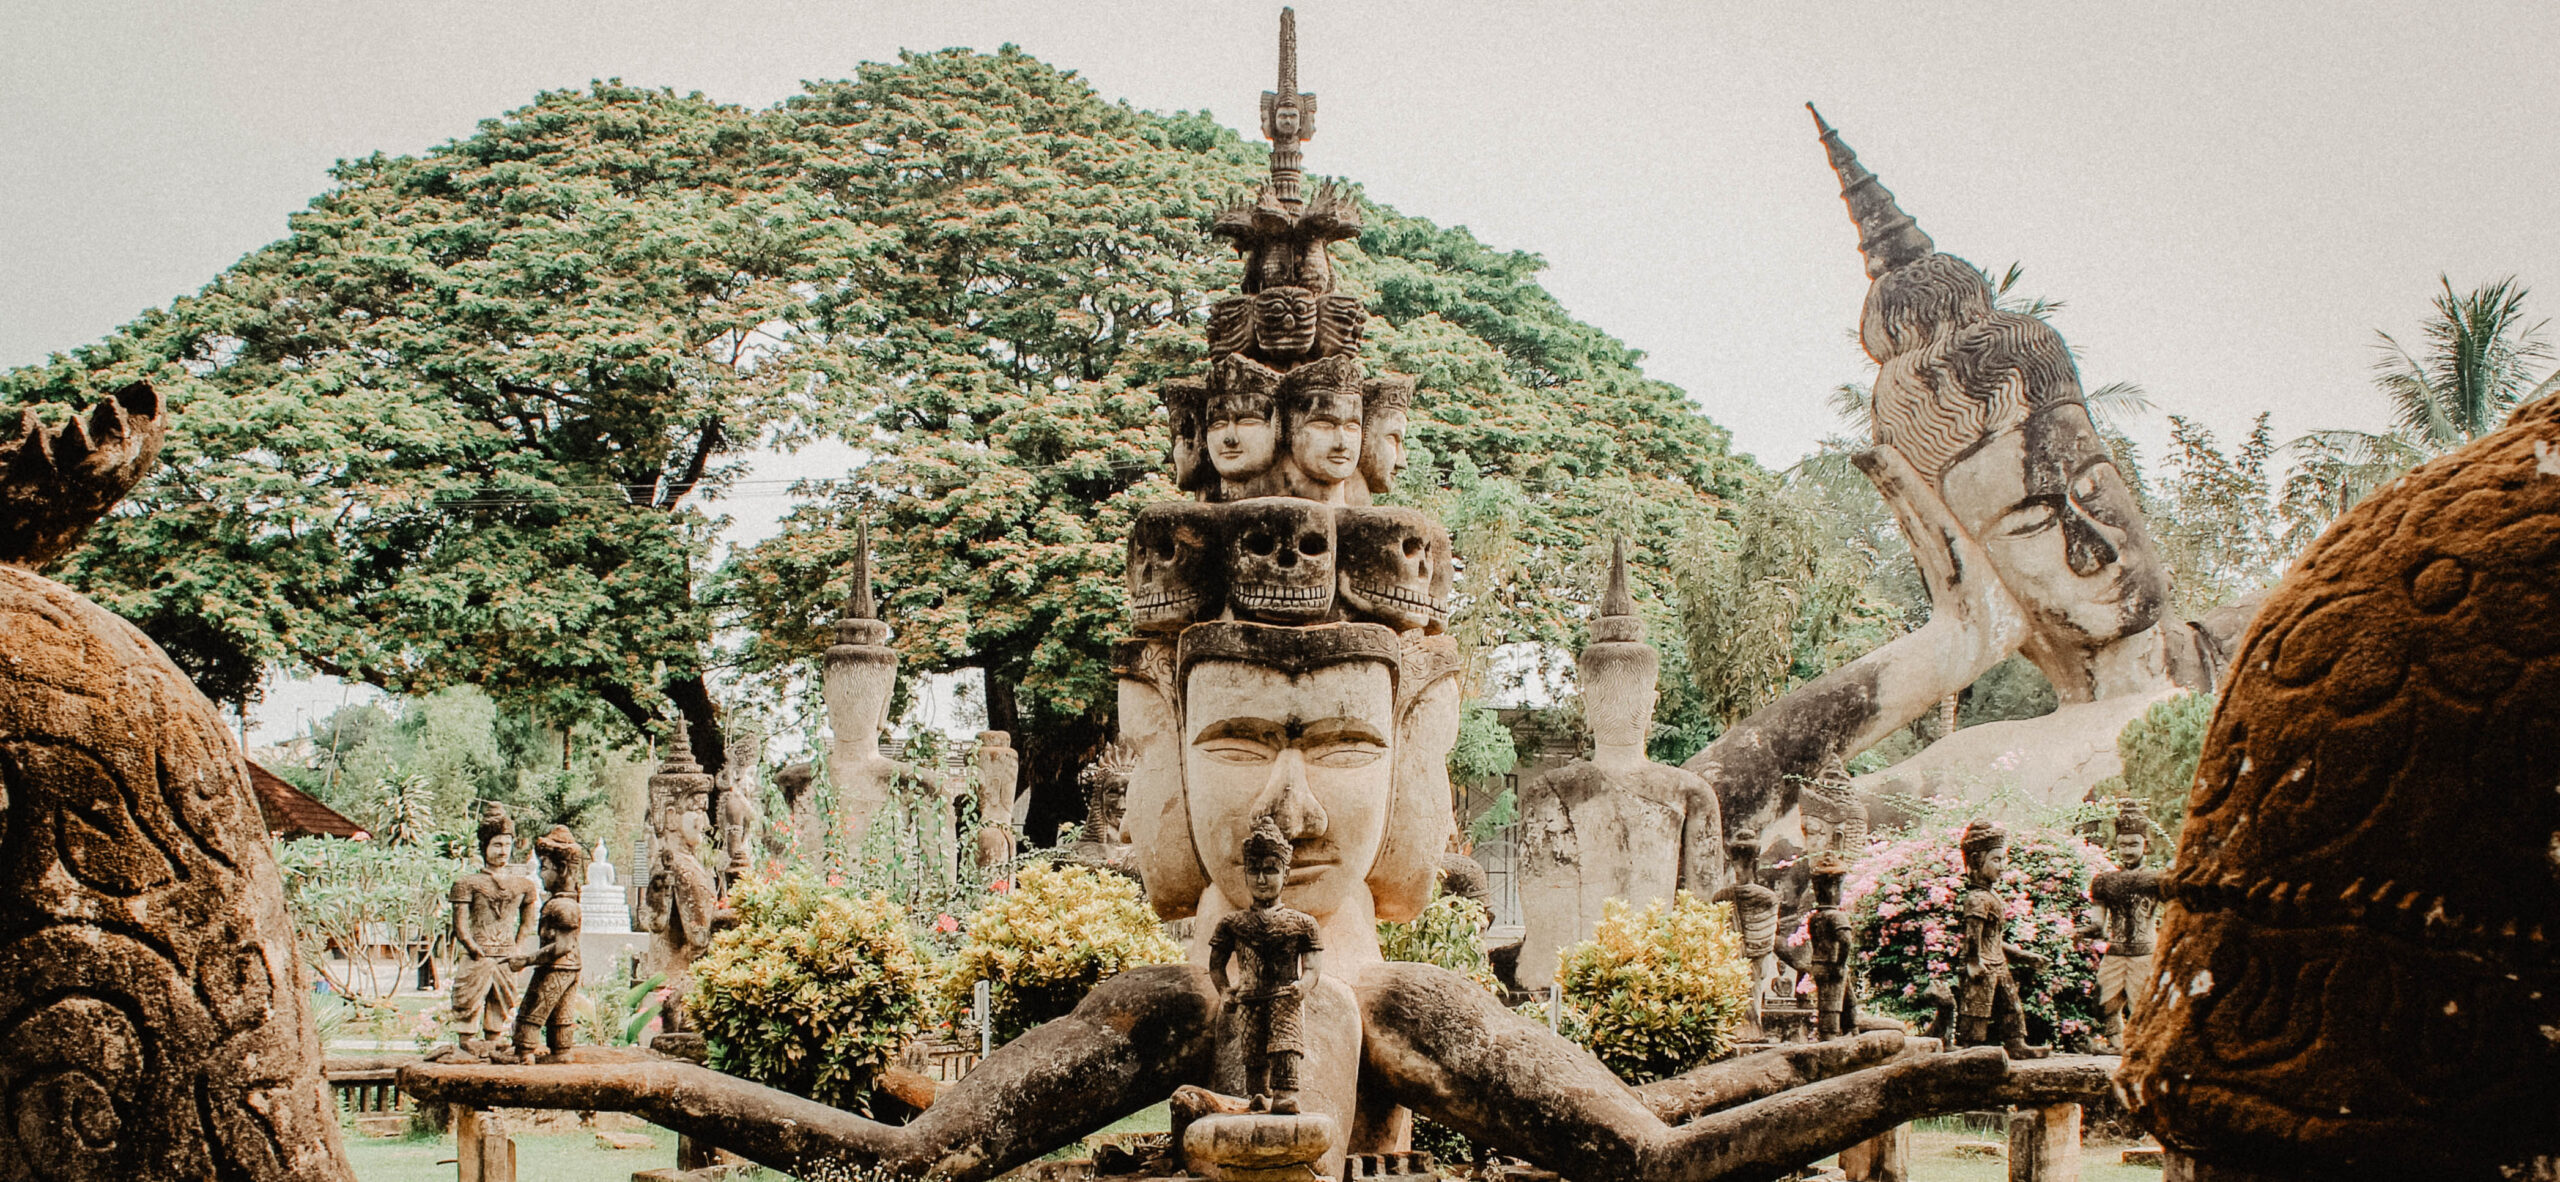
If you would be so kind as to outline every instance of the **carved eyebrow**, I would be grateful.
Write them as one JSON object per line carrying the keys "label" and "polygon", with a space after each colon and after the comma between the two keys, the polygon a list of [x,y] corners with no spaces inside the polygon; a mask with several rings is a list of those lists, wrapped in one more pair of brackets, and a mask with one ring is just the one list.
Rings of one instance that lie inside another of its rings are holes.
{"label": "carved eyebrow", "polygon": [[1304,742],[1311,743],[1346,742],[1364,742],[1382,746],[1386,745],[1386,737],[1374,728],[1359,720],[1345,717],[1338,717],[1319,720],[1303,724],[1296,729]]}
{"label": "carved eyebrow", "polygon": [[1285,746],[1288,728],[1280,723],[1257,718],[1231,718],[1218,721],[1202,729],[1192,740],[1196,744],[1221,739],[1240,739],[1259,743],[1276,748]]}

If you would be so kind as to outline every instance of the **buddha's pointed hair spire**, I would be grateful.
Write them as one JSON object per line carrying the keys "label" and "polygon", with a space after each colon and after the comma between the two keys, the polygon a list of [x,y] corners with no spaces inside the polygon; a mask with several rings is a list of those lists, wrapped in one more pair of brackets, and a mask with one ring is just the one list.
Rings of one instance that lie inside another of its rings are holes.
{"label": "buddha's pointed hair spire", "polygon": [[1280,19],[1278,89],[1262,94],[1261,107],[1264,134],[1271,142],[1269,191],[1285,208],[1294,211],[1303,207],[1301,142],[1311,137],[1316,97],[1300,91],[1294,9],[1284,7]]}
{"label": "buddha's pointed hair spire", "polygon": [[852,618],[869,620],[878,618],[871,580],[871,550],[868,539],[867,517],[857,518],[857,551],[854,563],[854,585],[847,604],[847,614]]}
{"label": "buddha's pointed hair spire", "polygon": [[1840,181],[1842,198],[1860,234],[1859,248],[1866,261],[1866,272],[1871,279],[1935,252],[1934,243],[1898,205],[1894,197],[1860,161],[1809,101],[1806,108],[1813,115],[1830,163]]}
{"label": "buddha's pointed hair spire", "polygon": [[1605,616],[1630,617],[1636,615],[1636,607],[1628,588],[1624,539],[1622,535],[1613,539],[1613,551],[1609,583],[1601,604],[1601,614]]}

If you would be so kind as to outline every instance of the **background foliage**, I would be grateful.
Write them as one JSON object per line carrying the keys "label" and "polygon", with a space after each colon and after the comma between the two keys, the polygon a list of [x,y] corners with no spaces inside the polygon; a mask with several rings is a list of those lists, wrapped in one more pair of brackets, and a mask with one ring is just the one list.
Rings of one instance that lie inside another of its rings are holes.
{"label": "background foliage", "polygon": [[873,1078],[929,1018],[933,964],[911,938],[903,911],[883,897],[830,889],[797,877],[756,882],[737,891],[740,924],[715,936],[709,950],[693,965],[693,984],[685,1002],[708,1042],[713,1068],[838,1106],[860,1106]]}
{"label": "background foliage", "polygon": [[1704,902],[1683,890],[1668,904],[1658,899],[1637,913],[1620,900],[1609,900],[1592,939],[1564,950],[1557,979],[1569,1013],[1579,1019],[1579,1031],[1570,1031],[1618,1075],[1634,1084],[1665,1078],[1729,1053],[1747,1005],[1750,970],[1731,920],[1729,904]]}
{"label": "background foliage", "polygon": [[2173,848],[2182,825],[2193,780],[2216,702],[2214,695],[2189,693],[2156,704],[2120,731],[2116,744],[2125,770],[2093,787],[2096,799],[2129,796],[2140,801],[2166,838],[2154,841],[2153,854],[2162,857]]}
{"label": "background foliage", "polygon": [[957,1018],[968,1014],[976,981],[990,981],[990,1021],[997,1046],[1012,1041],[1030,1028],[1067,1014],[1094,986],[1130,967],[1183,961],[1185,951],[1165,935],[1134,879],[1074,864],[1031,865],[966,921],[967,940],[948,963],[941,984],[943,1010]]}

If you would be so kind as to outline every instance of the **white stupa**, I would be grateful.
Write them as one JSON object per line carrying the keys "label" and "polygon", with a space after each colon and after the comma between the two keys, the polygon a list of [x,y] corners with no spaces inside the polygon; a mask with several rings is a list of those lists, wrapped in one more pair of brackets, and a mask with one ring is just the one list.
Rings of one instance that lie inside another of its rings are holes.
{"label": "white stupa", "polygon": [[614,866],[609,860],[608,846],[601,840],[594,851],[580,895],[584,933],[594,935],[617,935],[632,933],[630,910],[622,887],[617,884]]}

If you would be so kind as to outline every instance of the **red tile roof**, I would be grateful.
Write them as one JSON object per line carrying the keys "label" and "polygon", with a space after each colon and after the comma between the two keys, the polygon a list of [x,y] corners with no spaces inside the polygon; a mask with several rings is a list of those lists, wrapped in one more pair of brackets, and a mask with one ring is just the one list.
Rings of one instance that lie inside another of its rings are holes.
{"label": "red tile roof", "polygon": [[249,761],[250,780],[269,830],[289,837],[319,835],[362,840],[371,836],[362,827],[258,764]]}

